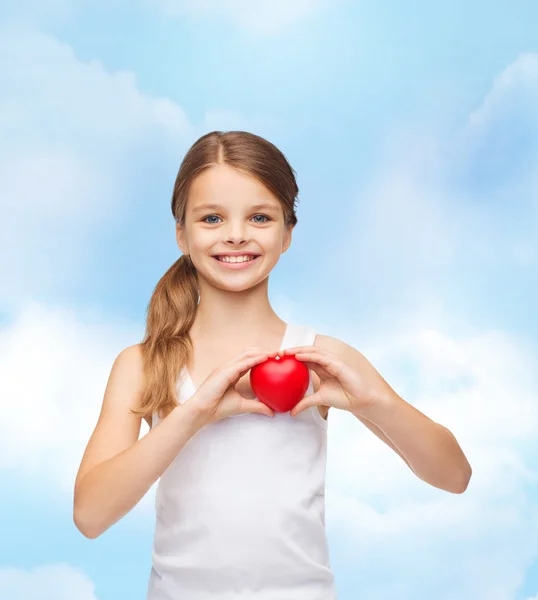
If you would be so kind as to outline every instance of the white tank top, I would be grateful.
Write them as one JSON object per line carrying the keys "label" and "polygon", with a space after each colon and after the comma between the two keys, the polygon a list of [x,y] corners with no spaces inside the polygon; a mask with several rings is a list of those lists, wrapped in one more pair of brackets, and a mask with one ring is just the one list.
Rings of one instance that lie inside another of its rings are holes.
{"label": "white tank top", "polygon": [[[325,526],[325,490],[327,423],[315,405],[292,418],[289,413],[276,413],[274,417],[247,413],[229,417],[203,427],[186,444],[160,478],[156,494],[156,522],[147,600],[336,600],[333,573],[330,566]],[[313,344],[316,333],[311,327],[289,324],[280,349]],[[195,393],[195,386],[185,367],[178,378],[178,401],[183,404]],[[314,393],[311,376],[306,394]],[[159,422],[158,416],[153,414],[152,428]]]}

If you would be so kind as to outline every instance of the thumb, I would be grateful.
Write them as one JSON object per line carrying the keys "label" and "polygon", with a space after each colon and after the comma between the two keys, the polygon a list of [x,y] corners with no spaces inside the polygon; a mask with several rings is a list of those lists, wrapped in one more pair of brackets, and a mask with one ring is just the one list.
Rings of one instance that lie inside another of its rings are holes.
{"label": "thumb", "polygon": [[290,414],[292,417],[296,416],[303,411],[311,407],[323,404],[322,399],[318,391],[314,393],[303,397],[297,404],[290,412]]}
{"label": "thumb", "polygon": [[263,414],[270,417],[274,417],[274,411],[262,402],[258,400],[242,398],[240,410],[241,413],[250,413]]}

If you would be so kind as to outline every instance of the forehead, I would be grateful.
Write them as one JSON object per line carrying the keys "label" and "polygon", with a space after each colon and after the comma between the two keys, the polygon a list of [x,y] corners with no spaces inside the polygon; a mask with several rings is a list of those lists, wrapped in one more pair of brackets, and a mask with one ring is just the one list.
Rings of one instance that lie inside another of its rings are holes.
{"label": "forehead", "polygon": [[192,210],[196,210],[201,204],[213,203],[232,208],[247,205],[263,203],[278,209],[280,205],[279,201],[270,190],[254,177],[225,165],[216,165],[209,168],[196,177],[190,186],[189,195],[189,204]]}

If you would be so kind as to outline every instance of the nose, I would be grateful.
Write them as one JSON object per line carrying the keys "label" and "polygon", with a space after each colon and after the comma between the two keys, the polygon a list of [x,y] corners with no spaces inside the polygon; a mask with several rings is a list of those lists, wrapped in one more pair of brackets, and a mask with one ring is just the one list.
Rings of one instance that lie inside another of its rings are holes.
{"label": "nose", "polygon": [[242,244],[245,242],[247,237],[246,234],[247,229],[245,225],[238,221],[236,222],[230,222],[226,231],[226,238],[229,243],[238,244]]}

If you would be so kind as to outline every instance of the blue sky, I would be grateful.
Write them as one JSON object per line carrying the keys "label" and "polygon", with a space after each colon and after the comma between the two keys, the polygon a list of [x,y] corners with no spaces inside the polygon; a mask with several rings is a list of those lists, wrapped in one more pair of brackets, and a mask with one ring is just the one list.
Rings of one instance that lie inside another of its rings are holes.
{"label": "blue sky", "polygon": [[72,524],[72,486],[84,447],[96,421],[111,365],[121,349],[142,339],[146,306],[155,283],[178,255],[169,203],[174,178],[185,151],[201,134],[214,129],[246,129],[267,137],[281,148],[298,174],[300,193],[294,241],[270,277],[270,299],[279,316],[341,339],[361,350],[405,399],[453,431],[473,466],[473,480],[464,495],[450,495],[419,481],[396,456],[350,415],[334,413],[328,429],[327,530],[340,600],[536,600],[538,596],[538,376],[535,368],[538,352],[538,135],[538,6],[532,1],[405,3],[312,0],[284,1],[147,0],[102,2],[22,0],[16,4],[0,1],[0,268],[0,410],[0,508],[3,542],[0,546],[0,597],[10,600],[81,600],[144,599],[150,568],[154,489],[121,521],[96,540],[86,540]]}

